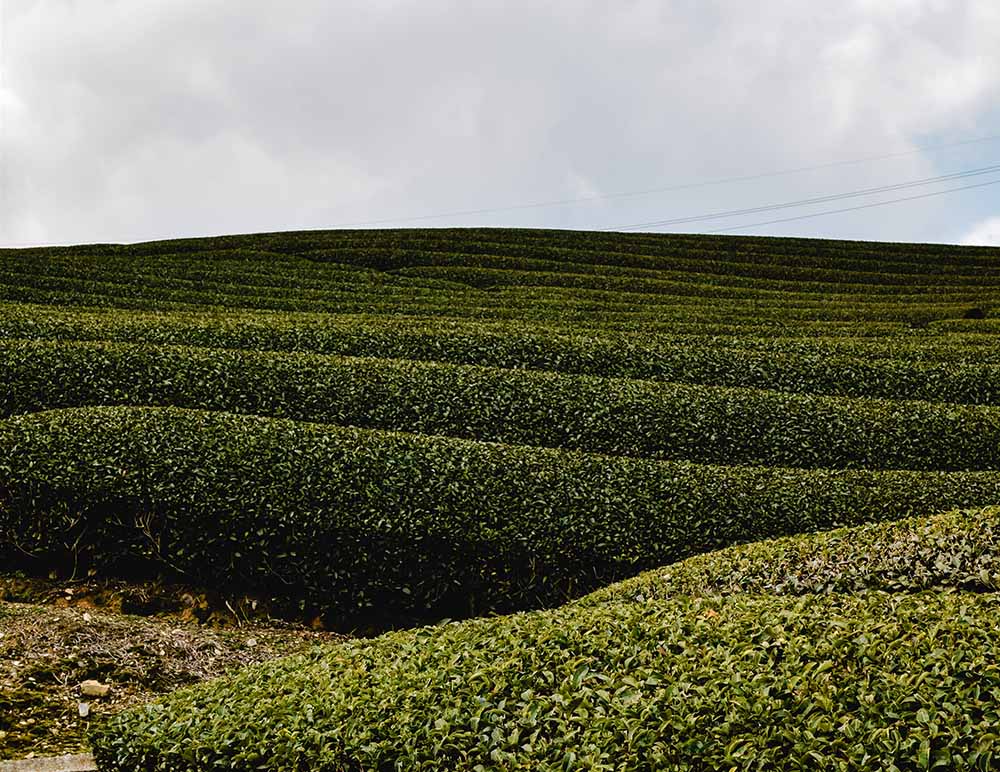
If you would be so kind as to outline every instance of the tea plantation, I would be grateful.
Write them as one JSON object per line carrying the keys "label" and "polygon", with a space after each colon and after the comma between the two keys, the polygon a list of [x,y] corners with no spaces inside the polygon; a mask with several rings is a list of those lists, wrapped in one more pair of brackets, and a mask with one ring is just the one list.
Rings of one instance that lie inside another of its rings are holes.
{"label": "tea plantation", "polygon": [[0,250],[0,564],[27,573],[173,579],[261,595],[347,631],[478,617],[353,641],[176,694],[100,726],[92,739],[102,769],[476,770],[989,769],[1000,763],[1000,565],[996,549],[1000,461],[1000,249],[786,239],[483,229],[278,233],[120,245]]}

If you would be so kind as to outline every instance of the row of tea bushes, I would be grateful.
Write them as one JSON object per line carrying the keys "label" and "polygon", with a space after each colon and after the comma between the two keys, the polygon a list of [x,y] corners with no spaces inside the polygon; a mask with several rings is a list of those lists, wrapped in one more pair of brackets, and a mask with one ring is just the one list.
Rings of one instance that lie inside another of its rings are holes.
{"label": "row of tea bushes", "polygon": [[[1000,598],[994,593],[957,592],[976,562],[955,549],[940,556],[957,558],[964,568],[938,574],[933,592],[883,592],[914,588],[905,567],[922,568],[923,552],[938,537],[959,545],[966,525],[973,529],[964,540],[991,561],[990,589],[996,590],[996,513],[986,513],[988,541],[975,516],[962,515],[814,537],[728,550],[674,566],[673,573],[657,575],[651,595],[636,597],[636,588],[654,584],[647,578],[555,610],[441,625],[331,646],[179,692],[119,715],[91,735],[101,769],[259,769],[263,770],[456,769],[606,770],[701,769],[990,770],[1000,761],[1000,707],[993,696],[1000,686]],[[900,539],[920,545],[898,554],[888,573],[867,576],[864,591],[841,594],[839,583],[796,587],[799,596],[773,594],[763,578],[782,575],[782,559],[810,554],[820,573],[838,572],[839,555],[849,551],[855,569]],[[733,557],[749,586],[729,585]]]}
{"label": "row of tea bushes", "polygon": [[187,312],[154,312],[58,308],[51,306],[0,302],[0,338],[123,341],[364,355],[555,370],[571,367],[590,374],[625,375],[649,371],[660,350],[697,346],[816,357],[833,355],[885,359],[982,362],[982,356],[994,343],[993,335],[914,335],[912,330],[881,324],[817,324],[792,328],[762,324],[700,324],[682,321],[657,333],[619,330],[613,323],[609,329],[593,324],[463,319],[363,314],[317,314],[243,311]]}
{"label": "row of tea bushes", "polygon": [[349,358],[239,350],[0,340],[0,367],[8,381],[0,399],[0,417],[55,408],[105,405],[170,406],[254,414],[317,422],[619,455],[733,465],[932,470],[1000,470],[1000,408],[925,402],[849,399],[746,389],[733,389],[396,360]]}
{"label": "row of tea bushes", "polygon": [[908,592],[946,588],[995,593],[1000,587],[1000,508],[991,507],[983,509],[958,510],[936,515],[800,535],[742,545],[702,555],[640,575],[595,592],[580,601],[586,605],[624,599],[641,602],[683,595],[726,595],[736,592],[785,594],[848,593],[869,590]]}
{"label": "row of tea bushes", "polygon": [[527,368],[569,373],[848,396],[930,400],[974,404],[1000,404],[1000,366],[983,336],[964,337],[953,349],[937,335],[920,341],[859,341],[855,351],[849,343],[766,342],[755,337],[745,344],[731,337],[707,340],[687,337],[552,329],[521,324],[346,316],[246,314],[205,314],[65,313],[21,312],[0,308],[0,337],[38,339],[102,339],[126,341],[412,359],[507,368]]}
{"label": "row of tea bushes", "polygon": [[10,565],[28,553],[41,565],[115,575],[170,571],[202,585],[239,587],[299,601],[338,620],[372,607],[385,619],[395,614],[463,615],[489,609],[522,608],[552,603],[634,573],[714,548],[763,538],[1000,500],[1000,472],[939,473],[807,470],[659,462],[361,430],[178,409],[90,408],[20,416],[0,423],[0,528],[3,558]]}

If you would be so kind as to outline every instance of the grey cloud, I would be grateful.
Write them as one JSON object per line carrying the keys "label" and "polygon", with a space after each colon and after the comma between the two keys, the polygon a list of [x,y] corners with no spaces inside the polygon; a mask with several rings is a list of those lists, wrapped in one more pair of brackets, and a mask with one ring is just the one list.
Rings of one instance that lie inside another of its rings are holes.
{"label": "grey cloud", "polygon": [[[9,184],[0,242],[69,242],[312,227],[651,188],[911,149],[925,142],[1000,133],[993,106],[1000,95],[1000,12],[993,1],[856,0],[835,4],[663,1],[450,2],[443,0],[272,3],[177,0],[8,0],[5,147]],[[1000,155],[998,143],[807,174],[659,195],[412,223],[606,227],[860,188],[988,163]],[[1000,195],[984,191],[754,231],[900,240],[954,240],[1000,210]]]}

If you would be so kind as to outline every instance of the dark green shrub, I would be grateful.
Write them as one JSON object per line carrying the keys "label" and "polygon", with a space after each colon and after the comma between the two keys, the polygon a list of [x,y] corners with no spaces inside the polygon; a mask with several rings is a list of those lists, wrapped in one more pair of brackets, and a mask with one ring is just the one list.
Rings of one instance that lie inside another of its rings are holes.
{"label": "dark green shrub", "polygon": [[942,587],[981,592],[996,592],[1000,587],[1000,508],[955,511],[931,517],[910,518],[890,523],[876,523],[850,528],[752,543],[693,557],[596,591],[581,601],[584,605],[619,600],[649,600],[684,595],[716,595],[740,592],[790,594],[871,591],[911,592]]}
{"label": "dark green shrub", "polygon": [[64,407],[99,405],[160,405],[287,417],[300,420],[659,459],[688,460],[703,463],[842,468],[897,468],[925,470],[1000,470],[1000,409],[919,402],[897,402],[790,394],[752,389],[734,389],[392,360],[356,359],[299,354],[110,344],[0,341],[0,369],[7,374],[7,390],[0,394],[0,416]]}
{"label": "dark green shrub", "polygon": [[844,471],[698,466],[323,426],[279,420],[170,409],[94,408],[43,413],[0,422],[0,528],[7,537],[4,558],[11,561],[24,550],[38,554],[38,564],[59,560],[67,545],[75,545],[78,564],[117,574],[143,563],[181,573],[199,583],[245,587],[301,601],[334,617],[370,611],[384,622],[400,615],[455,615],[549,604],[645,569],[726,545],[780,535],[905,516],[924,511],[1000,501],[1000,472],[967,473]]}
{"label": "dark green shrub", "polygon": [[837,769],[852,770],[994,769],[997,763],[1000,708],[993,695],[1000,687],[1000,602],[996,595],[939,592],[896,595],[872,593],[795,597],[743,594],[720,598],[675,597],[647,603],[619,602],[481,620],[345,643],[190,689],[115,717],[91,735],[95,754],[103,770],[167,769],[352,770],[384,769],[461,770]]}

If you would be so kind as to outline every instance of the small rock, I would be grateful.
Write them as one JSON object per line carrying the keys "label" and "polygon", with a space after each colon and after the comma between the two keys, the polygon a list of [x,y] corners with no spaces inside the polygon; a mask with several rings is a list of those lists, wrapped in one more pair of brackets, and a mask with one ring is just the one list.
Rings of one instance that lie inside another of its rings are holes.
{"label": "small rock", "polygon": [[84,612],[82,616],[83,620],[86,622],[90,622],[92,618],[90,614],[86,612]]}
{"label": "small rock", "polygon": [[107,696],[110,690],[110,686],[93,679],[83,681],[80,685],[80,691],[85,696],[101,698]]}
{"label": "small rock", "polygon": [[80,717],[85,718],[89,716],[90,710],[90,704],[85,702],[79,702],[78,705],[78,713]]}
{"label": "small rock", "polygon": [[248,638],[245,643],[246,647],[251,648],[257,647],[258,641],[254,638]]}

